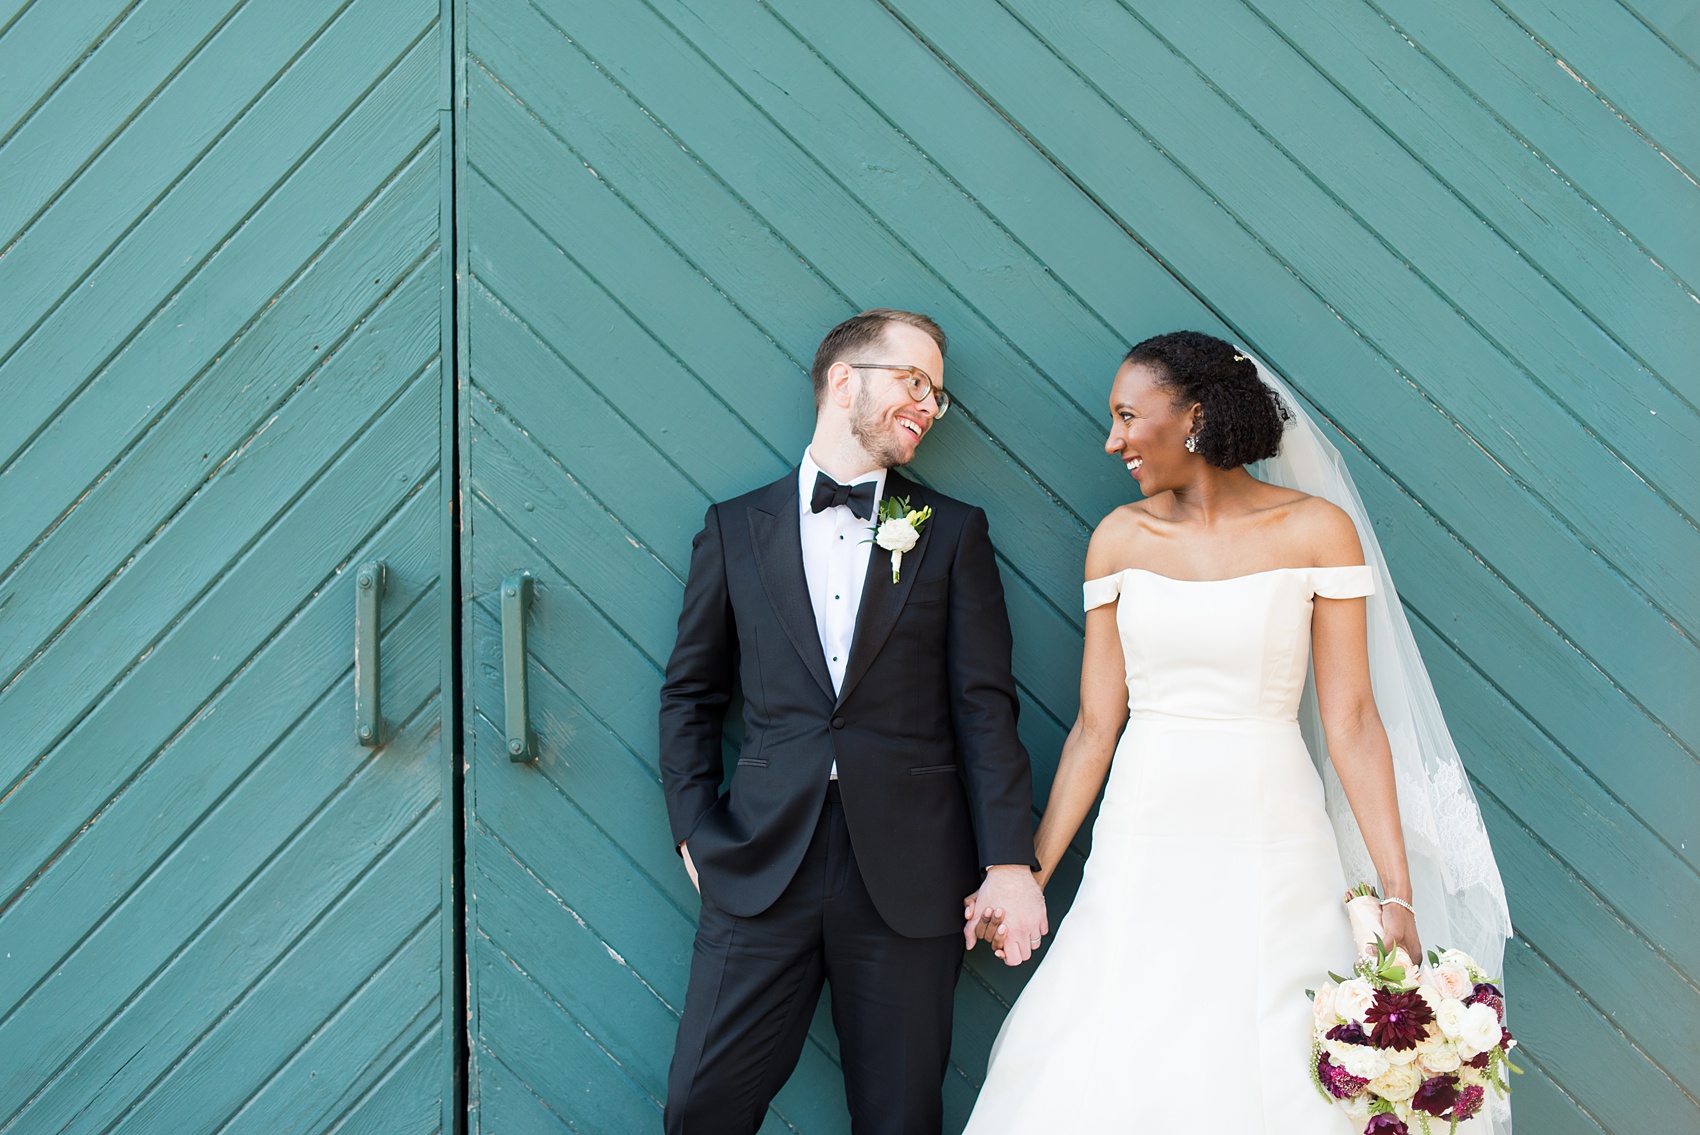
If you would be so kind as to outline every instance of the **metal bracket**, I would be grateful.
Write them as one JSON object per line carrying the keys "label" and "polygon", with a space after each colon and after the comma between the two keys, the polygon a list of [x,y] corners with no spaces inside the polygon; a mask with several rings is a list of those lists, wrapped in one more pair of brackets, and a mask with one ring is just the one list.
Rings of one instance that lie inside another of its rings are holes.
{"label": "metal bracket", "polygon": [[381,713],[379,672],[380,604],[387,583],[387,570],[384,561],[373,561],[359,567],[356,577],[355,660],[355,707],[357,739],[362,746],[377,747],[382,744],[384,721]]}
{"label": "metal bracket", "polygon": [[533,597],[533,582],[530,573],[520,572],[508,576],[503,582],[501,600],[502,622],[502,662],[504,705],[504,730],[508,755],[513,762],[531,761],[535,756],[535,737],[529,723],[526,633],[526,616]]}

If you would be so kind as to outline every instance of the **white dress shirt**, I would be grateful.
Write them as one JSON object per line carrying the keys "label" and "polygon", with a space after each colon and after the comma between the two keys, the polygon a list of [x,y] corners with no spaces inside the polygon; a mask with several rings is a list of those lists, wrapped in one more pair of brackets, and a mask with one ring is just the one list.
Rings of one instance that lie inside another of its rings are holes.
{"label": "white dress shirt", "polygon": [[[822,648],[835,694],[841,690],[855,630],[862,592],[872,550],[872,520],[857,518],[845,504],[814,513],[811,504],[819,467],[806,449],[799,468],[799,528],[804,573]],[[875,515],[885,487],[886,469],[878,469],[853,480],[851,485],[872,481],[875,486]],[[830,775],[837,778],[836,762]]]}

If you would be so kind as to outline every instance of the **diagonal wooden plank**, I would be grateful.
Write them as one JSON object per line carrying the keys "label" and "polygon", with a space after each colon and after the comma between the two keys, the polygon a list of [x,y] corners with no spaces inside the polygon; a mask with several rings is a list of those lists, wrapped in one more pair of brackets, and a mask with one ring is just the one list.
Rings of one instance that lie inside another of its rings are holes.
{"label": "diagonal wooden plank", "polygon": [[472,1052],[475,1092],[469,1107],[469,1129],[496,1132],[511,1132],[517,1135],[567,1135],[574,1130],[561,1115],[555,1112],[510,1070],[488,1049],[475,1045]]}
{"label": "diagonal wooden plank", "polygon": [[[200,105],[178,105],[166,111],[180,125],[179,154],[197,152],[216,134],[204,124],[211,116],[220,125],[249,99],[255,87],[268,81],[300,44],[336,9],[334,0],[301,12],[306,19],[281,24],[273,16],[265,35],[243,37],[244,27],[267,22],[239,0],[202,0],[173,6],[142,0],[106,35],[94,35],[79,44],[85,57],[10,136],[0,153],[0,241],[12,246],[70,182],[161,95],[162,88],[185,71],[217,71],[222,65],[225,87],[214,100],[202,89]],[[135,196],[115,199],[106,225],[127,223],[136,212],[125,204],[148,199],[153,179],[143,176],[122,191]],[[252,69],[240,73],[234,63],[239,59],[252,60]],[[154,160],[174,157],[169,145]]]}
{"label": "diagonal wooden plank", "polygon": [[1693,177],[1700,173],[1700,128],[1683,108],[1700,104],[1700,69],[1669,47],[1632,12],[1618,4],[1580,4],[1558,0],[1495,0],[1495,4],[1558,60],[1570,74],[1660,154]]}
{"label": "diagonal wooden plank", "polygon": [[[241,463],[266,431],[324,433],[314,418],[349,415],[386,400],[398,375],[417,369],[433,352],[429,336],[437,300],[433,268],[419,265],[422,248],[397,241],[379,263],[396,270],[383,286],[365,242],[350,250],[366,254],[360,263],[331,261],[327,268],[345,276],[313,279],[310,287],[292,289],[273,309],[283,326],[262,322],[230,355],[231,368],[215,367],[93,489],[54,481],[48,469],[33,479],[45,497],[73,501],[72,507],[0,586],[8,617],[0,635],[0,673],[12,674],[140,552],[161,529],[197,506],[196,495],[225,475],[227,462]],[[286,369],[276,348],[282,337],[301,337],[294,351],[310,355],[302,370]],[[312,445],[291,446],[293,462],[310,467],[320,451]],[[0,558],[28,542],[28,535],[10,533]],[[435,225],[434,209],[415,209],[418,223]],[[350,285],[353,271],[371,292]],[[316,323],[321,319],[330,326],[295,326],[295,320]],[[428,196],[413,194],[418,205],[434,204]],[[351,312],[342,305],[353,301],[364,307]],[[281,482],[288,474],[271,472]]]}
{"label": "diagonal wooden plank", "polygon": [[[218,1127],[217,1132],[315,1133],[383,1067],[392,1047],[405,1047],[420,1026],[440,1042],[441,939],[436,909],[416,907],[406,914],[428,913],[396,951],[385,957],[379,952],[393,945],[395,929],[373,893],[356,890],[343,903],[352,909],[342,925],[328,917],[135,1109],[123,1121],[162,1128],[184,1114],[222,1117],[254,1079],[264,1084]],[[415,848],[399,845],[393,855],[417,854],[408,875],[434,884],[435,871],[419,868],[432,862],[430,834]],[[387,883],[418,901],[435,890],[391,878]],[[362,887],[375,887],[380,867]]]}
{"label": "diagonal wooden plank", "polygon": [[1696,325],[1694,299],[1675,277],[1516,137],[1496,111],[1418,45],[1418,50],[1369,6],[1306,3],[1254,4],[1250,7],[1419,159],[1604,327],[1692,403],[1695,391],[1680,343],[1695,336],[1676,330]]}
{"label": "diagonal wooden plank", "polygon": [[1460,0],[1441,11],[1429,4],[1407,0],[1375,0],[1373,8],[1421,51],[1435,58],[1508,124],[1519,142],[1526,145],[1681,280],[1692,295],[1700,286],[1700,202],[1691,179],[1624,125],[1624,121],[1565,69],[1493,0]]}
{"label": "diagonal wooden plank", "polygon": [[[1129,132],[1128,122],[1094,94],[1045,47],[995,16],[973,26],[929,18],[914,27],[1033,138],[1045,138],[1047,154],[1135,232],[1147,225],[1164,236],[1157,252],[1194,290],[1210,296],[1213,307],[1236,314],[1243,338],[1297,383],[1329,420],[1341,424],[1382,469],[1417,479],[1421,493],[1400,485],[1462,538],[1488,566],[1517,585],[1528,603],[1678,736],[1700,739],[1693,700],[1678,691],[1700,680],[1700,660],[1689,643],[1550,512],[1507,480],[1504,471],[1403,380],[1370,382],[1365,376],[1390,374],[1390,362],[1344,324],[1242,228],[1223,224],[1220,208],[1199,186],[1142,141],[1107,149],[1105,139]],[[1448,476],[1432,477],[1424,471],[1443,466]],[[1010,75],[1028,76],[1023,84],[1009,82]]]}
{"label": "diagonal wooden plank", "polygon": [[[1581,308],[1504,233],[1490,226],[1472,198],[1458,193],[1300,53],[1238,0],[1209,0],[1199,5],[1143,4],[1137,18],[1194,67],[1319,188],[1346,210],[1370,239],[1402,261],[1503,356],[1692,523],[1700,503],[1700,417],[1694,408],[1700,389],[1681,357],[1666,353],[1674,368],[1660,382],[1622,341],[1625,334],[1647,343],[1700,339],[1700,307],[1660,275],[1647,256],[1636,257],[1647,278],[1636,288],[1608,288],[1633,299],[1610,325]],[[1654,318],[1642,295],[1668,291],[1679,320],[1669,325]],[[1532,216],[1528,203],[1518,202],[1496,183],[1479,198],[1504,201],[1500,212]],[[1574,227],[1596,228],[1622,239],[1596,215],[1573,216]],[[1431,82],[1415,87],[1422,101],[1430,99]],[[1550,223],[1529,229],[1539,234],[1555,227]],[[1426,384],[1447,403],[1441,386]]]}
{"label": "diagonal wooden plank", "polygon": [[[1020,541],[1022,567],[1071,595],[1078,582],[1080,560],[1072,548],[1083,548],[1088,528],[1079,518],[1057,508],[1057,498],[1003,450],[1001,441],[992,438],[969,406],[954,412],[929,441],[916,467],[923,480],[987,508],[1003,541]],[[599,182],[587,177],[583,197],[567,191],[574,182],[557,178],[534,180],[527,196],[550,216],[560,218],[559,231],[570,234],[581,228],[610,234],[607,259],[597,262],[605,283],[619,294],[636,296],[667,283],[670,307],[701,306],[692,316],[693,325],[734,317],[718,290],[699,286],[700,278],[626,209],[611,199]],[[501,263],[503,272],[528,273],[536,238],[500,220],[511,214],[512,205],[500,196],[484,197],[482,179],[474,178],[467,191],[472,208],[491,219],[473,245],[474,271],[482,273],[492,260]],[[766,367],[754,367],[740,383],[765,383],[776,411],[751,428],[767,431],[770,445],[788,461],[796,460],[807,441],[808,425],[776,410],[801,388],[801,378]],[[552,319],[538,297],[554,293],[533,288],[515,288],[508,297],[531,326],[548,333]],[[753,475],[731,486],[736,493],[763,483]],[[809,333],[818,337],[826,323],[824,317]],[[695,329],[680,340],[695,342]],[[851,313],[849,305],[830,319]],[[1095,439],[1088,452],[1101,453]],[[1041,586],[1040,594],[1052,593],[1052,587]]]}
{"label": "diagonal wooden plank", "polygon": [[383,1079],[332,1126],[326,1129],[325,1135],[430,1135],[440,1130],[439,1072],[442,1058],[434,1038],[428,1030],[397,1065],[387,1071]]}
{"label": "diagonal wooden plank", "polygon": [[[18,373],[52,377],[25,386],[16,416],[0,426],[0,461],[9,466],[45,421],[86,385],[103,395],[111,424],[58,417],[56,426],[91,429],[88,439],[103,456],[151,416],[146,408],[166,402],[184,376],[200,370],[326,242],[325,221],[342,221],[434,133],[437,51],[424,34],[373,86],[370,71],[316,51],[255,109],[100,263],[0,366],[0,382]],[[302,100],[331,109],[310,115],[299,112]],[[364,40],[345,45],[348,52],[369,50]]]}
{"label": "diagonal wooden plank", "polygon": [[1568,415],[1461,315],[1415,277],[1409,267],[1352,219],[1147,27],[1125,11],[1074,16],[1034,5],[1021,10],[1045,45],[1106,97],[1121,115],[1138,121],[1162,149],[1211,192],[1333,310],[1383,351],[1512,477],[1558,515],[1595,557],[1613,566],[1621,581],[1691,633],[1700,632],[1700,584],[1673,565],[1700,560],[1700,530],[1672,513],[1629,468],[1600,447],[1585,424]]}
{"label": "diagonal wooden plank", "polygon": [[[106,1081],[122,1068],[137,1092],[145,1088],[270,965],[273,954],[235,945],[265,942],[279,950],[314,924],[324,907],[359,877],[373,856],[412,829],[436,848],[437,825],[417,822],[436,801],[438,733],[429,719],[376,754],[355,745],[345,720],[321,713],[268,755],[205,815],[0,1023],[0,1038],[28,1036],[29,1057],[6,1069],[0,1108],[8,1117],[27,1102],[32,1114],[70,1116],[86,1108],[84,1069]],[[399,667],[398,707],[412,717],[434,705],[436,637],[428,604],[397,629],[393,655]],[[432,857],[423,860],[434,904],[440,883]],[[136,1037],[149,1037],[146,1057],[138,1060]],[[352,698],[352,682],[344,681],[343,697]]]}
{"label": "diagonal wooden plank", "polygon": [[1539,846],[1494,796],[1484,796],[1481,804],[1501,862],[1507,890],[1513,897],[1512,913],[1519,935],[1538,949],[1579,993],[1604,1008],[1611,1022],[1641,1054],[1692,1096],[1700,1060],[1700,1037],[1682,1022],[1693,1021],[1700,992],[1645,940],[1634,934],[1602,900],[1601,895],[1616,896],[1613,888],[1593,888],[1547,847]]}
{"label": "diagonal wooden plank", "polygon": [[[159,709],[172,704],[183,722],[208,693],[301,602],[301,597],[343,563],[347,553],[431,478],[436,463],[436,438],[427,432],[437,416],[435,374],[415,381],[377,420],[383,426],[368,433],[295,501],[229,565],[207,564],[201,576],[182,572],[180,562],[162,554],[137,561],[146,570],[128,573],[85,610],[64,636],[0,696],[0,718],[20,742],[3,774],[12,785],[45,761],[70,761],[86,768],[89,745],[109,754],[101,770],[122,780],[159,742],[122,733],[100,733],[88,723],[90,701]],[[73,789],[85,803],[69,810],[62,799],[50,812],[68,836],[116,784],[95,778]],[[34,865],[24,860],[0,868],[8,895]],[[117,739],[131,752],[119,761],[106,750]],[[174,624],[161,637],[157,616],[171,615]],[[78,691],[83,701],[67,705],[66,691]]]}
{"label": "diagonal wooden plank", "polygon": [[[439,988],[427,990],[424,1002],[395,997],[395,987],[403,984],[404,968],[392,960],[337,1012],[337,1017],[316,1032],[288,1064],[219,1131],[217,1135],[244,1135],[256,1132],[323,1132],[348,1129],[351,1114],[373,1107],[390,1107],[392,1130],[433,1131],[439,1126],[441,1102],[436,1082],[421,1082],[421,1074],[440,1070],[444,1037]],[[426,980],[439,977],[444,959],[408,943],[415,964]],[[369,1008],[386,1014],[388,1030],[380,1032],[364,1017]],[[406,1010],[414,1015],[403,1021]]]}
{"label": "diagonal wooden plank", "polygon": [[[1477,780],[1490,786],[1497,799],[1599,893],[1607,895],[1614,913],[1659,947],[1694,987],[1685,995],[1700,996],[1700,951],[1693,944],[1700,931],[1700,874],[1601,788],[1587,770],[1562,753],[1491,690],[1481,690],[1479,674],[1461,665],[1456,655],[1443,647],[1423,624],[1414,629],[1429,660],[1437,694],[1461,710],[1448,717],[1455,737]],[[1650,973],[1644,979],[1650,986],[1656,983]]]}
{"label": "diagonal wooden plank", "polygon": [[1621,0],[1623,6],[1681,55],[1692,65],[1700,65],[1700,11],[1683,0]]}
{"label": "diagonal wooden plank", "polygon": [[56,88],[87,54],[90,44],[99,42],[135,5],[138,0],[109,0],[102,4],[79,4],[70,9],[29,0],[12,0],[0,20],[0,107],[6,108],[5,120],[0,120],[0,145],[15,132],[22,119]]}
{"label": "diagonal wooden plank", "polygon": [[[347,654],[351,603],[345,586],[327,588],[301,611],[187,723],[169,734],[167,760],[154,759],[63,848],[0,917],[12,953],[0,990],[0,1013],[9,1012],[115,904],[120,903],[181,839],[276,746],[292,753],[301,742],[292,736],[316,713],[335,719],[348,709],[350,660]],[[418,499],[403,509],[353,559],[383,551],[395,569],[385,643],[397,647],[395,628],[400,619],[429,620],[418,604],[427,597],[434,550],[426,524],[429,503]],[[140,731],[151,723],[131,715],[132,727]],[[297,691],[297,697],[279,697],[281,690]],[[321,736],[310,724],[303,735]],[[398,658],[390,658],[392,680]]]}
{"label": "diagonal wooden plank", "polygon": [[[691,181],[719,180],[715,193],[734,193],[786,239],[809,264],[853,300],[837,311],[817,311],[785,327],[764,325],[774,318],[765,307],[739,306],[795,358],[809,359],[822,328],[864,305],[908,306],[932,312],[958,333],[959,349],[953,357],[954,388],[964,406],[1000,434],[1033,439],[1022,453],[1023,464],[1040,479],[1090,501],[1112,483],[1109,474],[1070,466],[1066,454],[1092,451],[1102,440],[1087,411],[1069,405],[1026,352],[975,306],[997,278],[1024,274],[959,270],[943,276],[908,243],[924,234],[897,230],[841,182],[837,172],[845,163],[814,158],[673,30],[642,8],[615,18],[608,11],[564,1],[543,6],[558,27],[573,27],[572,50],[589,53],[589,60],[559,56],[562,79],[583,70],[587,80],[572,89],[575,97],[591,78],[607,93],[606,73],[622,73],[628,114],[641,110],[666,129],[669,140],[689,147],[699,166]],[[590,228],[575,245],[592,270],[643,311],[663,292],[615,284],[628,272],[615,257],[601,252],[602,234]],[[565,111],[561,94],[515,80],[523,96],[547,112],[552,100]],[[712,341],[694,334],[680,343],[681,353],[707,355]],[[668,239],[713,246],[683,224],[668,229]],[[956,236],[955,214],[933,211],[933,234],[946,222]],[[1116,503],[1104,495],[1101,504],[1083,504],[1086,515],[1101,515]],[[623,193],[643,192],[643,182],[609,182]],[[599,172],[608,165],[599,151],[588,159]],[[817,223],[823,212],[840,218],[834,226]],[[608,148],[613,139],[588,135],[587,140]],[[559,129],[580,134],[563,115]],[[648,199],[643,206],[668,214]],[[1070,309],[1054,307],[1053,319]]]}
{"label": "diagonal wooden plank", "polygon": [[528,983],[512,962],[482,943],[476,943],[472,959],[483,1031],[474,1041],[508,1066],[551,1112],[571,1119],[572,1128],[611,1131],[652,1130],[659,1121],[661,1103],[640,1090],[612,1057]]}
{"label": "diagonal wooden plank", "polygon": [[1607,1131],[1685,1130],[1700,1122],[1700,1106],[1628,1045],[1597,1008],[1583,999],[1547,961],[1519,937],[1508,942],[1505,981],[1511,1012],[1508,1022],[1524,1046],[1558,1084]]}

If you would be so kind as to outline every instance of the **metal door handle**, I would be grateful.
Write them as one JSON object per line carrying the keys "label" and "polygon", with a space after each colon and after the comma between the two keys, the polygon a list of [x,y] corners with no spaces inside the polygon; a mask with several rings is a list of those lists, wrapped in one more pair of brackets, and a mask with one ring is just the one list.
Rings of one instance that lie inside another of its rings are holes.
{"label": "metal door handle", "polygon": [[535,738],[529,724],[526,635],[525,619],[533,594],[532,577],[526,571],[507,576],[502,585],[502,661],[504,704],[504,729],[508,753],[512,761],[523,762],[533,759],[535,752]]}
{"label": "metal door handle", "polygon": [[356,580],[355,658],[356,737],[362,746],[377,747],[382,743],[383,725],[380,702],[379,662],[380,602],[386,586],[386,566],[383,561],[373,561],[359,567]]}

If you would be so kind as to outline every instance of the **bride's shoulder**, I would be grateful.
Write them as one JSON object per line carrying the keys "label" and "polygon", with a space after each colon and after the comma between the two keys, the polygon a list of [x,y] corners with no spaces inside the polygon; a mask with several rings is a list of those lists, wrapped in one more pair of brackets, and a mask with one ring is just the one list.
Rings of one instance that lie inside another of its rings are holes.
{"label": "bride's shoulder", "polygon": [[1295,492],[1297,498],[1289,504],[1286,520],[1298,542],[1302,544],[1315,564],[1321,566],[1362,564],[1364,560],[1360,538],[1351,517],[1342,508],[1323,498]]}
{"label": "bride's shoulder", "polygon": [[1094,530],[1089,544],[1085,567],[1087,578],[1094,578],[1112,573],[1119,566],[1138,561],[1139,547],[1155,525],[1163,521],[1150,510],[1148,499],[1121,505],[1102,519]]}

